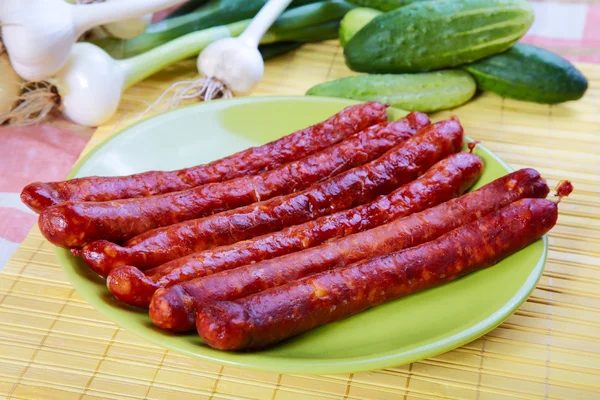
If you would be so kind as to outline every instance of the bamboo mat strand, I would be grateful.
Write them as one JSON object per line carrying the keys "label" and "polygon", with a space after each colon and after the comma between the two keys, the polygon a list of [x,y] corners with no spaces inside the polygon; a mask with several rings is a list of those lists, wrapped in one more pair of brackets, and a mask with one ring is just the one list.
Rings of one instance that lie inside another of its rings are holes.
{"label": "bamboo mat strand", "polygon": [[[599,399],[600,392],[600,66],[581,64],[580,68],[590,80],[590,90],[581,101],[551,107],[520,102],[485,94],[463,107],[434,115],[435,120],[454,113],[460,117],[468,135],[481,141],[516,169],[528,166],[539,169],[553,187],[560,179],[572,179],[576,191],[561,203],[559,222],[549,236],[550,250],[544,274],[530,298],[505,323],[481,338],[453,351],[413,364],[377,371],[340,375],[301,376],[256,372],[221,366],[167,351],[124,331],[98,313],[73,289],[58,266],[53,247],[34,228],[0,274],[0,398],[76,400],[109,399],[346,399],[351,400],[374,399]],[[303,94],[313,84],[350,75],[336,41],[305,46],[297,51],[268,62],[264,79],[255,95]],[[174,80],[194,78],[194,61],[185,61],[147,80],[127,91],[117,116],[94,134],[84,153],[115,132],[131,124]]]}

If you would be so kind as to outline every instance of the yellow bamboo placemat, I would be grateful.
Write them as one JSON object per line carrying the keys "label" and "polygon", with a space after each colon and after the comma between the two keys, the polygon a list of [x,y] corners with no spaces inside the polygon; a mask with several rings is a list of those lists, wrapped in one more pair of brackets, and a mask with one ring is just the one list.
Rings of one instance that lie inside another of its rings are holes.
{"label": "yellow bamboo placemat", "polygon": [[[130,334],[108,321],[83,300],[65,278],[57,262],[53,249],[35,227],[0,275],[0,398],[19,399],[279,399],[313,399],[600,399],[600,66],[579,65],[592,84],[584,100],[552,107],[506,100],[487,93],[454,112],[459,115],[469,135],[480,140],[515,168],[530,166],[539,169],[552,186],[562,179],[571,179],[577,190],[561,204],[559,223],[550,235],[550,253],[544,274],[529,300],[501,326],[476,341],[448,353],[413,364],[377,371],[344,375],[320,376],[283,375],[246,371],[201,361],[164,350]],[[303,94],[313,84],[351,74],[344,65],[340,49],[334,41],[305,47],[268,63],[266,75],[255,95]],[[117,118],[96,132],[84,153],[116,131],[128,125],[174,80],[194,77],[194,63],[188,60],[138,85],[127,92]]]}

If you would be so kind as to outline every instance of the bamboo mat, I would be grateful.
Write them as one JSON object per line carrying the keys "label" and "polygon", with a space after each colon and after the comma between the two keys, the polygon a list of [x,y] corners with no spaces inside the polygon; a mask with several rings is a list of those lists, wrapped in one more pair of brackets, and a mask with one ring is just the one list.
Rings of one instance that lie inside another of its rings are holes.
{"label": "bamboo mat", "polygon": [[[486,94],[454,112],[459,115],[468,135],[480,140],[515,168],[530,166],[539,169],[552,186],[565,177],[573,181],[576,191],[561,204],[559,223],[550,234],[550,253],[544,274],[528,301],[502,325],[485,336],[454,351],[413,364],[373,372],[344,375],[306,376],[251,372],[200,361],[159,348],[121,329],[102,316],[83,300],[68,282],[57,263],[53,248],[35,227],[0,275],[0,398],[19,399],[276,399],[280,400],[305,399],[600,399],[600,66],[580,65],[592,85],[584,100],[553,107],[517,102]],[[334,41],[305,47],[268,63],[266,76],[255,95],[301,94],[315,83],[348,75],[340,49]],[[194,77],[194,63],[188,60],[138,85],[127,92],[118,116],[94,135],[86,151],[131,122],[174,80]]]}

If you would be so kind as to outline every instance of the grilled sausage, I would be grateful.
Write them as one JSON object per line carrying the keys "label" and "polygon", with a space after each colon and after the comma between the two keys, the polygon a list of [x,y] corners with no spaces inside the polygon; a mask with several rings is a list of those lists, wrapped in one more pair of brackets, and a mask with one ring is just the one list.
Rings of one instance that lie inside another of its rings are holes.
{"label": "grilled sausage", "polygon": [[390,149],[412,136],[420,129],[430,124],[428,117],[421,113],[413,113],[395,122],[385,122],[370,127],[333,146],[291,163],[258,175],[242,177],[224,182],[214,183],[183,191],[148,197],[99,202],[68,202],[45,209],[40,215],[39,224],[42,234],[53,244],[67,248],[80,247],[92,241],[101,239],[121,243],[137,235],[153,229],[243,206],[305,189],[315,183],[377,158]]}
{"label": "grilled sausage", "polygon": [[523,199],[473,222],[458,228],[435,240],[416,247],[318,274],[246,297],[234,302],[216,302],[203,307],[197,314],[197,330],[204,341],[210,346],[225,350],[234,350],[262,348],[322,325],[343,319],[382,303],[451,281],[461,276],[493,265],[509,255],[528,245],[546,233],[555,225],[558,213],[556,204],[546,199]]}
{"label": "grilled sausage", "polygon": [[304,157],[338,142],[370,126],[387,120],[386,107],[376,101],[348,107],[325,121],[301,130],[259,147],[251,148],[210,163],[174,171],[151,171],[127,176],[111,177],[88,177],[59,182],[34,182],[23,189],[21,196],[23,202],[38,213],[47,207],[69,201],[101,201],[148,196],[184,190],[209,183],[223,181],[264,171]]}
{"label": "grilled sausage", "polygon": [[170,262],[144,272],[132,266],[123,266],[115,268],[108,276],[107,283],[108,288],[119,300],[132,305],[147,307],[154,292],[160,287],[167,287],[182,282],[294,252],[318,245],[326,241],[373,228],[387,222],[441,203],[461,194],[475,182],[482,172],[483,164],[478,156],[467,153],[458,153],[439,162],[418,179],[401,187],[388,195],[382,196],[370,203],[302,224],[289,227],[283,230],[252,239],[190,255]]}
{"label": "grilled sausage", "polygon": [[545,197],[550,189],[535,170],[524,169],[513,173],[492,182],[480,189],[434,207],[364,232],[348,236],[310,249],[209,276],[184,282],[156,292],[150,306],[150,315],[155,324],[162,328],[177,331],[193,329],[196,312],[202,305],[215,300],[233,300],[316,273],[346,265],[362,260],[397,251],[430,241],[456,228],[499,209],[519,199],[529,197]]}
{"label": "grilled sausage", "polygon": [[274,198],[269,200],[195,220],[188,221],[147,232],[132,239],[122,247],[106,241],[93,242],[81,249],[83,258],[95,270],[107,271],[118,265],[130,265],[146,269],[195,252],[233,243],[302,223],[371,201],[380,195],[388,193],[397,187],[417,178],[438,161],[462,149],[463,131],[458,121],[451,119],[428,126],[411,138],[374,161],[342,173],[298,193]]}

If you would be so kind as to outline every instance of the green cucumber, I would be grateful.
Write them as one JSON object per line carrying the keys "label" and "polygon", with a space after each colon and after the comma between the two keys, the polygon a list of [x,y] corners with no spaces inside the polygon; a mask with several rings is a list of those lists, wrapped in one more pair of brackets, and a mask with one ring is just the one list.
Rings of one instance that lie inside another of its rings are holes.
{"label": "green cucumber", "polygon": [[551,104],[580,99],[588,89],[588,82],[584,75],[568,61],[549,51],[525,44],[517,44],[505,52],[462,67],[473,75],[480,89],[498,94],[502,96],[532,102]]}
{"label": "green cucumber", "polygon": [[340,42],[343,48],[349,40],[363,27],[376,17],[382,14],[382,12],[371,8],[360,7],[362,8],[356,8],[348,12],[341,21],[339,35]]}
{"label": "green cucumber", "polygon": [[507,50],[526,32],[533,22],[533,10],[526,0],[434,0],[413,3],[377,17],[361,29],[345,46],[344,53],[348,66],[355,71],[377,73],[390,73],[419,72],[447,68],[475,61]]}
{"label": "green cucumber", "polygon": [[396,9],[407,5],[415,2],[424,1],[429,1],[427,0],[347,0],[353,4],[362,7],[367,7],[375,9],[382,11],[388,11]]}
{"label": "green cucumber", "polygon": [[473,97],[476,91],[476,84],[471,75],[461,70],[445,70],[425,73],[390,75],[392,74],[354,76],[328,82],[314,86],[305,94],[315,96],[338,97],[366,101],[376,101],[406,110],[413,111],[429,112],[453,108],[463,104]]}

